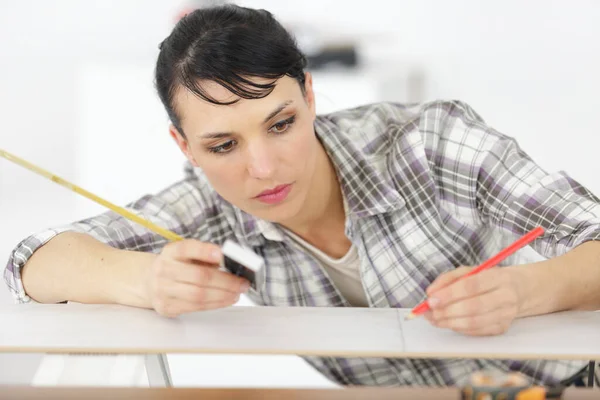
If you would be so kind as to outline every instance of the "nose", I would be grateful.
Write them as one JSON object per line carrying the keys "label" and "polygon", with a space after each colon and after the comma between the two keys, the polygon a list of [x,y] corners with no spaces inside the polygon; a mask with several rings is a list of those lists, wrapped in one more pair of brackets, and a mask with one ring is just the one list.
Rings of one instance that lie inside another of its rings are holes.
{"label": "nose", "polygon": [[247,168],[249,174],[252,178],[264,180],[272,178],[275,171],[275,158],[272,151],[271,152],[265,142],[259,141],[261,143],[254,143],[248,147],[248,164]]}

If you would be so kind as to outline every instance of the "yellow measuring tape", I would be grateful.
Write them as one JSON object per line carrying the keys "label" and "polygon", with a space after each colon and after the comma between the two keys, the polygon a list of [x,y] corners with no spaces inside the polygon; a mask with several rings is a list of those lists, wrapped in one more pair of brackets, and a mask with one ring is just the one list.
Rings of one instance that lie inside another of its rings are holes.
{"label": "yellow measuring tape", "polygon": [[128,219],[141,225],[171,241],[178,241],[184,238],[171,231],[163,228],[123,208],[103,199],[96,195],[45,170],[31,163],[5,151],[0,148],[0,156],[12,162],[47,178],[52,181],[77,193],[103,206]]}

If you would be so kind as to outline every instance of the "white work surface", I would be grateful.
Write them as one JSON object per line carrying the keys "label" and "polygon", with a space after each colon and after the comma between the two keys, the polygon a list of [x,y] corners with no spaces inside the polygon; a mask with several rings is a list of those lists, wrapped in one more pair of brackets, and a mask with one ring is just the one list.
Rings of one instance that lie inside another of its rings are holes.
{"label": "white work surface", "polygon": [[121,306],[72,304],[64,305],[29,304],[0,306],[0,319],[3,327],[0,331],[0,351],[11,352],[148,354],[157,353],[283,354],[288,355],[352,356],[367,357],[450,357],[524,359],[574,359],[579,360],[600,359],[600,312],[568,312],[517,320],[505,335],[489,337],[469,337],[433,327],[421,318],[409,321],[404,320],[408,309],[237,307],[194,313],[172,319],[161,317],[152,311]]}

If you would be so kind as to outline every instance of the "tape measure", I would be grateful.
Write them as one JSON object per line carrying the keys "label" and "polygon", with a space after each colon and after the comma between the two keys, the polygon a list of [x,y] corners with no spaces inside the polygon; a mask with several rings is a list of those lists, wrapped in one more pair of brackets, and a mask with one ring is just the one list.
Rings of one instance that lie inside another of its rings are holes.
{"label": "tape measure", "polygon": [[468,383],[461,388],[462,400],[543,400],[560,396],[560,393],[552,393],[546,387],[532,385],[528,379],[523,375],[518,373],[478,372],[472,375]]}

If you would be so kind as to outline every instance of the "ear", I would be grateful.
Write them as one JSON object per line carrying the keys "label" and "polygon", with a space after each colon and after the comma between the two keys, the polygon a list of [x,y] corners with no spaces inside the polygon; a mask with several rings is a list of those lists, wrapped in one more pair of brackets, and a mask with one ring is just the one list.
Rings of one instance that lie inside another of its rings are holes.
{"label": "ear", "polygon": [[312,74],[309,72],[305,72],[305,85],[304,89],[305,93],[305,98],[314,119],[316,116],[316,109],[315,98],[313,89],[313,85]]}
{"label": "ear", "polygon": [[183,153],[193,166],[198,167],[198,164],[195,159],[189,148],[189,144],[187,140],[184,135],[179,132],[172,123],[169,127],[169,132],[171,136],[175,141]]}

